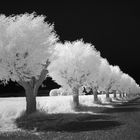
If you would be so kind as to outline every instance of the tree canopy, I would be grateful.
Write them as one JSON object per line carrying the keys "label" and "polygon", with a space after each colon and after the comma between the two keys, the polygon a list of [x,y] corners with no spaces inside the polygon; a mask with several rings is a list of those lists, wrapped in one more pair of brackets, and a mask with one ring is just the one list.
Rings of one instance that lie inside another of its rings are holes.
{"label": "tree canopy", "polygon": [[61,43],[57,43],[54,49],[54,52],[51,58],[51,63],[48,68],[49,72],[49,74],[55,82],[62,86],[63,87],[71,88],[75,86],[75,85],[84,86],[88,86],[94,89],[95,88],[100,91],[111,92],[115,90],[115,91],[128,92],[128,90],[132,89],[132,85],[137,85],[135,81],[133,81],[134,84],[131,82],[133,78],[132,78],[127,74],[123,73],[119,67],[120,66],[116,66],[110,65],[107,59],[103,58],[100,56],[100,52],[97,51],[93,45],[89,43],[85,43],[81,40],[77,40],[79,41]]}
{"label": "tree canopy", "polygon": [[57,37],[54,31],[53,26],[46,22],[45,21],[45,16],[41,15],[42,16],[38,16],[34,13],[30,14],[13,15],[8,17],[4,15],[0,15],[0,33],[1,31],[0,38],[0,80],[1,80],[5,83],[7,83],[10,79],[13,81],[18,81],[22,80],[26,81],[30,81],[32,77],[38,79],[42,71],[45,67],[46,63],[49,58],[51,53],[51,49],[56,41]]}
{"label": "tree canopy", "polygon": [[54,56],[55,59],[52,62],[48,68],[49,72],[49,75],[59,84],[65,87],[72,87],[76,85],[74,84],[82,85],[87,82],[87,79],[89,79],[89,76],[96,75],[97,69],[97,67],[100,63],[100,53],[96,51],[96,49],[92,45],[88,43],[84,43],[83,41],[75,41],[71,43],[70,42],[66,42],[63,44],[60,43],[56,45],[56,48],[53,56]]}

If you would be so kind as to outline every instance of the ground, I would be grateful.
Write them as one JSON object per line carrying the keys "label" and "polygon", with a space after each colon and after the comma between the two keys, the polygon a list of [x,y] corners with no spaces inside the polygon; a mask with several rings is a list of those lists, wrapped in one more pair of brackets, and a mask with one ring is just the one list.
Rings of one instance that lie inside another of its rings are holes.
{"label": "ground", "polygon": [[[50,114],[42,114],[41,118],[40,116],[25,121],[24,123],[18,123],[18,129],[13,121],[16,119],[25,108],[25,98],[12,98],[0,99],[0,132],[1,130],[0,139],[3,140],[47,140],[78,140],[76,139],[83,140],[140,140],[140,99],[133,100],[128,103],[119,104],[115,105],[114,103],[104,103],[104,105],[99,105],[93,104],[92,99],[92,95],[87,96],[80,96],[80,102],[82,105],[80,109],[76,112],[72,110],[71,105],[72,96],[56,97],[38,97],[37,99],[38,103],[38,107]],[[104,96],[101,95],[100,98],[104,102]],[[29,123],[27,125],[26,121]]]}

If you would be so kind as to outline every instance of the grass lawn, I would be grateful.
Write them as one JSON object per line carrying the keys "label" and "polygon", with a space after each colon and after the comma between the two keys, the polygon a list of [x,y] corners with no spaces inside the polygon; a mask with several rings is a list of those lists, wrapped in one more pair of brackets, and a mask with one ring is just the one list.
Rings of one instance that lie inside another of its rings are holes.
{"label": "grass lawn", "polygon": [[[82,95],[80,98],[81,108],[76,112],[71,109],[71,96],[57,97],[40,97],[37,99],[39,103],[39,107],[44,111],[38,112],[28,117],[20,117],[16,122],[18,128],[22,128],[21,130],[12,125],[14,121],[19,115],[25,107],[24,100],[23,98],[0,99],[0,105],[6,104],[7,106],[0,110],[0,112],[5,112],[5,114],[0,114],[1,118],[0,122],[4,121],[4,116],[6,120],[10,122],[7,126],[1,125],[1,129],[0,140],[59,140],[116,140],[140,140],[140,100],[134,100],[128,103],[120,104],[114,105],[114,103],[108,104],[104,103],[104,105],[97,105],[93,104],[92,99],[92,95],[84,97]],[[4,133],[4,126],[6,130],[6,128],[9,124],[12,130],[8,129]],[[104,96],[100,96],[101,100],[104,100]],[[6,119],[6,113],[6,112],[10,112]],[[5,110],[3,109],[9,108],[10,109]]]}

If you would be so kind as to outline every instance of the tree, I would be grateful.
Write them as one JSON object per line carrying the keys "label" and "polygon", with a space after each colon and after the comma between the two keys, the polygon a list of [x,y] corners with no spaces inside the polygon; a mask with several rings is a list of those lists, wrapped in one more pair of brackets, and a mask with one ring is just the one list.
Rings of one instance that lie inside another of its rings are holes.
{"label": "tree", "polygon": [[127,74],[124,74],[123,79],[124,82],[123,83],[121,88],[122,92],[127,94],[127,95],[131,97],[132,95],[132,97],[135,96],[138,91],[139,86],[134,79]]}
{"label": "tree", "polygon": [[122,98],[123,97],[125,93],[129,93],[130,88],[132,79],[128,74],[123,73],[121,76],[120,83],[120,98]]}
{"label": "tree", "polygon": [[114,100],[116,97],[116,93],[118,89],[118,86],[120,86],[120,80],[123,73],[122,72],[119,67],[120,66],[114,66],[110,65],[111,71],[110,84],[110,91],[112,91],[114,95]]}
{"label": "tree", "polygon": [[103,58],[101,60],[101,64],[99,70],[99,75],[97,80],[97,84],[100,91],[102,91],[106,93],[106,100],[109,101],[111,100],[109,96],[109,93],[112,85],[111,76],[111,69],[109,64],[107,60]]}
{"label": "tree", "polygon": [[1,31],[0,38],[0,71],[1,71],[0,75],[0,79],[2,83],[7,84],[9,80],[15,81],[16,82],[24,88],[26,96],[26,113],[29,114],[36,111],[36,98],[38,90],[40,86],[45,79],[48,73],[47,68],[49,64],[49,58],[51,54],[51,48],[53,48],[55,41],[56,43],[57,38],[53,29],[53,26],[44,21],[45,19],[44,15],[38,16],[34,13],[30,14],[26,13],[27,14],[24,14],[13,16],[6,17],[5,15],[1,15],[0,18],[0,33]]}
{"label": "tree", "polygon": [[75,41],[71,43],[69,42],[65,42],[64,44],[58,43],[56,46],[52,59],[51,63],[48,68],[49,72],[49,74],[55,82],[56,82],[63,87],[72,89],[73,97],[73,104],[74,108],[77,108],[79,105],[79,88],[87,83],[87,82],[94,71],[96,71],[97,67],[96,66],[100,63],[100,59],[99,54],[91,44],[85,43],[82,41]]}
{"label": "tree", "polygon": [[99,99],[98,98],[98,87],[99,87],[98,83],[100,71],[101,60],[101,56],[98,54],[94,56],[96,56],[96,60],[94,57],[93,61],[91,57],[91,61],[92,60],[90,64],[89,62],[89,68],[88,68],[90,72],[89,76],[87,77],[86,86],[87,88],[91,89],[92,92],[94,96],[93,97],[93,102],[96,103],[100,103]]}

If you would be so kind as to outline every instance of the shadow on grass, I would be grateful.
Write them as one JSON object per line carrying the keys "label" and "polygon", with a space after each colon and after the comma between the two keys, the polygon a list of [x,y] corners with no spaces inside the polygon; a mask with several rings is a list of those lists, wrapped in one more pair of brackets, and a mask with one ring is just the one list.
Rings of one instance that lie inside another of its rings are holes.
{"label": "shadow on grass", "polygon": [[115,107],[119,107],[128,106],[133,106],[140,105],[140,100],[138,99],[136,99],[128,101],[122,101],[118,99],[118,101],[112,101],[108,103],[102,103],[102,105],[111,105]]}
{"label": "shadow on grass", "polygon": [[103,105],[111,105],[113,107],[126,107],[124,106],[129,107],[131,106],[132,107],[136,107],[140,105],[140,103],[136,102],[127,102],[121,103],[112,102],[108,103],[101,104]]}
{"label": "shadow on grass", "polygon": [[[140,99],[138,98],[132,100],[125,102],[124,101],[121,105],[120,103],[120,106],[133,106],[140,105]],[[116,106],[118,105],[119,106],[117,103]]]}
{"label": "shadow on grass", "polygon": [[62,125],[60,129],[60,130],[65,131],[73,132],[86,131],[102,130],[106,130],[113,129],[115,127],[120,127],[118,126],[122,125],[122,123],[115,121],[110,121],[106,120],[104,121],[88,121],[76,122],[72,122],[66,125]]}
{"label": "shadow on grass", "polygon": [[107,108],[102,111],[102,113],[116,113],[129,112],[140,112],[140,108],[132,107],[125,106],[127,107],[123,106],[124,107],[118,107],[118,106],[114,108]]}
{"label": "shadow on grass", "polygon": [[120,106],[136,106],[140,105],[140,102],[128,102],[120,104]]}
{"label": "shadow on grass", "polygon": [[[73,108],[74,111],[75,109],[75,111],[80,113],[81,112],[89,112],[96,113],[100,113],[105,109],[108,107],[100,106],[89,106],[80,104],[77,108]],[[100,105],[102,105],[101,103]]]}
{"label": "shadow on grass", "polygon": [[114,108],[110,108],[102,106],[98,107],[94,106],[87,106],[81,105],[75,110],[78,112],[82,112],[82,111],[86,112],[91,111],[89,112],[102,113],[115,113],[130,112],[139,112],[140,110],[140,106],[139,108],[140,103],[138,99],[136,100],[135,100],[128,102],[123,102],[119,103],[114,101],[112,101],[108,103],[103,103],[100,105],[110,105]]}
{"label": "shadow on grass", "polygon": [[31,116],[22,115],[21,117],[16,120],[16,123],[19,128],[30,130],[43,131],[61,131],[76,132],[85,131],[102,130],[111,129],[118,126],[123,125],[119,122],[115,121],[112,120],[113,117],[109,115],[105,115],[103,114],[97,115],[86,113],[74,113],[56,114],[49,114],[41,113],[43,114],[37,113]]}
{"label": "shadow on grass", "polygon": [[140,102],[140,97],[136,97],[138,98],[132,99],[128,102],[132,102],[136,101]]}

